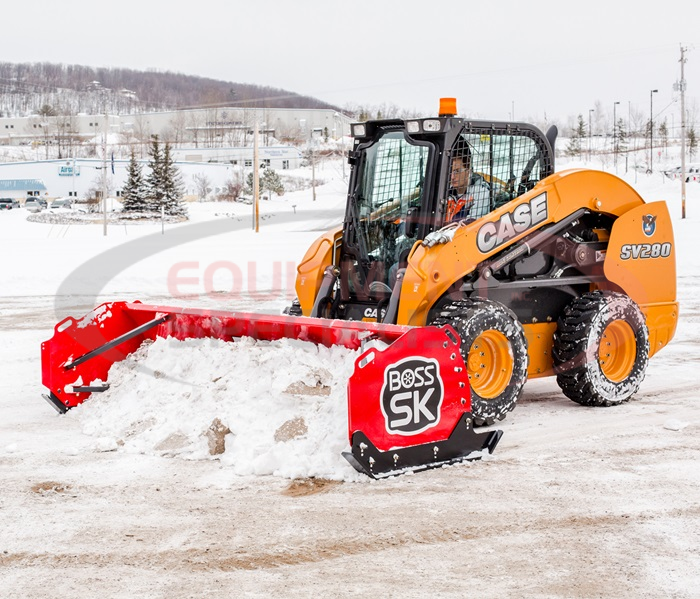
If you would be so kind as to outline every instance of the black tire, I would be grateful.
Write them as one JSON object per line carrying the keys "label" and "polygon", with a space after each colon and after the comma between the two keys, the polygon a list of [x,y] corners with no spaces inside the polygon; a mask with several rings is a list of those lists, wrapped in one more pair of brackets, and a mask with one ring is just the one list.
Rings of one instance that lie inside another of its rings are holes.
{"label": "black tire", "polygon": [[[449,324],[456,330],[461,339],[460,351],[467,367],[470,382],[472,418],[476,425],[489,425],[506,417],[507,413],[513,410],[527,379],[528,355],[524,329],[513,312],[498,302],[479,298],[474,298],[448,303],[429,324],[436,326]],[[478,343],[485,343],[479,348]]]}
{"label": "black tire", "polygon": [[635,302],[623,294],[607,291],[593,291],[573,300],[565,309],[557,324],[557,330],[554,336],[553,359],[558,384],[566,396],[575,402],[585,406],[612,406],[628,401],[636,392],[644,378],[649,356],[649,346],[648,331],[643,314]]}

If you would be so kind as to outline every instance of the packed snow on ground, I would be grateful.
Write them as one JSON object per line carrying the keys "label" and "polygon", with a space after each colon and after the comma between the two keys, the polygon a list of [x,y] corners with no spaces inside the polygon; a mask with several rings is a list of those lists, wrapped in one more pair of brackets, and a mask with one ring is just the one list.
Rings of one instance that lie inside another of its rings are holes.
{"label": "packed snow on ground", "polygon": [[139,299],[147,303],[278,313],[293,298],[294,268],[311,242],[325,230],[342,222],[346,188],[339,164],[328,164],[315,203],[309,191],[294,192],[261,204],[260,233],[252,230],[250,205],[191,203],[189,223],[108,226],[51,224],[29,223],[25,209],[0,213],[0,486],[0,567],[3,597],[76,597],[327,596],[441,596],[695,598],[700,584],[698,457],[700,332],[700,184],[688,184],[687,219],[680,220],[680,184],[657,173],[619,172],[647,201],[666,200],[673,219],[676,243],[680,324],[673,342],[650,360],[646,378],[634,400],[614,408],[586,409],[564,398],[552,378],[528,381],[518,407],[498,426],[505,434],[490,459],[374,482],[356,474],[339,453],[348,448],[345,385],[357,352],[315,347],[292,339],[273,343],[157,340],[111,369],[109,390],[60,417],[42,399],[40,345],[67,314],[80,318],[102,302]]}

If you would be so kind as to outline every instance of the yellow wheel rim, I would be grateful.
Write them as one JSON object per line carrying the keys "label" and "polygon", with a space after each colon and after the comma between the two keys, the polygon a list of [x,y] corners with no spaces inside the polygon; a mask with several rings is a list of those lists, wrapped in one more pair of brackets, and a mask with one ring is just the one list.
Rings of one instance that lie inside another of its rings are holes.
{"label": "yellow wheel rim", "polygon": [[599,361],[603,374],[611,381],[617,383],[623,381],[631,372],[636,360],[636,341],[634,331],[628,323],[622,320],[615,320],[607,326],[602,337],[599,350]]}
{"label": "yellow wheel rim", "polygon": [[490,330],[484,332],[476,338],[469,349],[467,360],[467,368],[469,376],[470,384],[474,392],[482,398],[489,399],[497,397],[507,388],[513,372],[514,364],[511,345],[506,336],[495,330]]}

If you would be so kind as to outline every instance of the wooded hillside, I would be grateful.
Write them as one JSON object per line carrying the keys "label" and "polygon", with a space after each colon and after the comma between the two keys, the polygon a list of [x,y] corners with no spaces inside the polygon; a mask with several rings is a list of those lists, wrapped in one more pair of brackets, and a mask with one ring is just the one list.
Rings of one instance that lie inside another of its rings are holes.
{"label": "wooded hillside", "polygon": [[0,62],[0,116],[11,117],[36,113],[48,106],[57,114],[100,113],[105,111],[124,114],[134,112],[217,105],[278,108],[338,108],[314,98],[271,87],[224,81],[172,72],[142,71],[120,68],[97,68],[85,66],[47,63],[14,63]]}

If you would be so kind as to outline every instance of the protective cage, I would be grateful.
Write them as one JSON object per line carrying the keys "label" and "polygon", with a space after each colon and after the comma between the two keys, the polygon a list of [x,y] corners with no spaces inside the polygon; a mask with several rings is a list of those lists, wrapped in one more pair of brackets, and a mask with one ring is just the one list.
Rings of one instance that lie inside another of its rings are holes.
{"label": "protective cage", "polygon": [[485,129],[472,123],[465,125],[451,149],[449,179],[448,200],[445,222],[480,218],[493,210],[532,189],[537,182],[553,173],[552,153],[541,136],[526,128],[506,128],[492,127]]}

